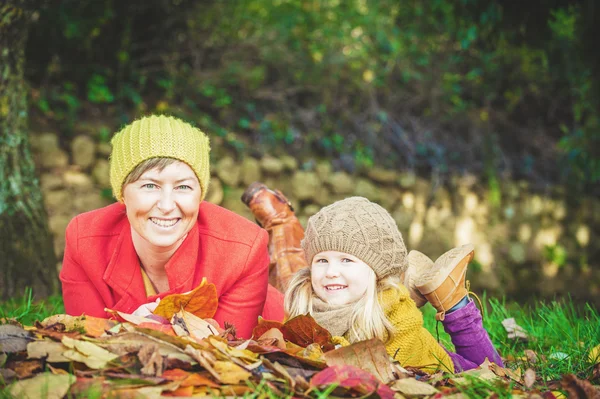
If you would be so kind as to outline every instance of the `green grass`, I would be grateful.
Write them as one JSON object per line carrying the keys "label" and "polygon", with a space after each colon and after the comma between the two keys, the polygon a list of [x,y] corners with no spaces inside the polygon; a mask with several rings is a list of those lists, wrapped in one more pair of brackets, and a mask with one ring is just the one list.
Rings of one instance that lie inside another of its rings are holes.
{"label": "green grass", "polygon": [[[600,344],[600,312],[588,304],[578,306],[569,298],[561,301],[541,302],[525,307],[494,298],[486,300],[484,296],[485,309],[483,323],[491,339],[503,358],[507,359],[505,366],[514,369],[520,367],[521,371],[531,368],[547,382],[560,380],[563,374],[575,374],[578,378],[592,380],[594,364],[588,359],[591,350]],[[511,317],[525,330],[529,337],[527,341],[509,339],[501,321]],[[437,338],[436,330],[435,309],[428,303],[423,309],[425,327]],[[449,335],[444,332],[440,322],[438,328],[440,342],[449,349],[453,348]],[[535,351],[538,359],[535,363],[529,362],[525,350]]]}
{"label": "green grass", "polygon": [[32,292],[29,288],[25,293],[23,297],[11,299],[0,303],[0,319],[14,319],[25,325],[32,325],[36,321],[40,321],[51,315],[56,314],[64,313],[64,305],[61,296],[55,296],[42,300],[35,300]]}
{"label": "green grass", "polygon": [[[502,300],[492,298],[488,300],[484,297],[484,326],[503,358],[507,359],[505,366],[514,370],[520,368],[523,372],[530,367],[547,383],[547,387],[536,387],[550,389],[551,382],[559,380],[565,374],[575,374],[579,379],[593,380],[593,363],[588,360],[589,352],[600,343],[600,313],[588,304],[578,305],[568,298],[562,301],[552,302],[542,302],[529,306],[523,306]],[[23,297],[0,303],[0,318],[14,318],[26,325],[31,325],[37,320],[41,320],[50,315],[65,312],[61,297],[54,297],[39,301],[35,301],[30,290]],[[485,397],[493,392],[500,398],[511,396],[512,385],[493,384],[485,381],[475,380],[470,384],[459,389],[469,398]],[[435,321],[435,310],[429,304],[422,308],[426,328],[447,348],[453,349],[449,335],[443,331],[443,326]],[[514,318],[530,337],[529,341],[519,341],[507,338],[507,333],[501,322],[510,317]],[[266,384],[261,383],[256,388],[256,395],[245,395],[249,397],[277,397]],[[532,364],[525,354],[526,349],[537,353],[538,361]],[[7,393],[0,389],[0,399],[7,397]],[[325,398],[329,396],[328,392],[322,392],[317,396]],[[600,380],[591,381],[596,384],[600,384]]]}

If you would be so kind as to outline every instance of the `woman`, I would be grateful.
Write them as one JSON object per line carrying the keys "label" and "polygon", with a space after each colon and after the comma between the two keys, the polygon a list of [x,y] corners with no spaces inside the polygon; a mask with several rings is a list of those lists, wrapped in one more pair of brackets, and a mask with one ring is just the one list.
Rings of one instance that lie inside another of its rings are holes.
{"label": "woman", "polygon": [[268,285],[268,234],[259,226],[219,206],[204,202],[209,182],[209,139],[203,132],[176,118],[165,116],[149,116],[131,123],[113,137],[110,161],[110,181],[117,203],[76,216],[67,227],[65,255],[60,275],[66,312],[73,315],[84,314],[106,318],[105,308],[131,313],[149,303],[170,294],[187,292],[198,286],[204,277],[217,288],[219,303],[214,319],[222,326],[227,322],[235,325],[239,337],[249,338],[259,316],[280,321],[284,317],[281,294]]}

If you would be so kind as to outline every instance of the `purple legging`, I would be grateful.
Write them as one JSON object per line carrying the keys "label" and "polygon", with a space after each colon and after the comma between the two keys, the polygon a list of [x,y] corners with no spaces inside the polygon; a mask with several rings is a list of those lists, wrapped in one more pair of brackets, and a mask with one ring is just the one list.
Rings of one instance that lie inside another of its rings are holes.
{"label": "purple legging", "polygon": [[452,342],[455,347],[456,353],[448,352],[454,364],[456,373],[475,368],[484,362],[486,357],[491,361],[503,367],[503,363],[500,356],[494,347],[487,332],[483,327],[481,314],[479,310],[471,300],[467,305],[455,311],[446,314],[443,324],[445,330],[451,337]]}

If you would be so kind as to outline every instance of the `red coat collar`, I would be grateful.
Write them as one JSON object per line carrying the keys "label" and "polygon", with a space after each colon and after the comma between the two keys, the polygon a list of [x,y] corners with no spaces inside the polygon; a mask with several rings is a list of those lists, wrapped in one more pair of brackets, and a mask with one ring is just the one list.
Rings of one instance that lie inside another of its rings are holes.
{"label": "red coat collar", "polygon": [[146,303],[174,292],[183,293],[193,289],[194,274],[199,251],[198,224],[194,225],[181,245],[165,266],[169,283],[170,290],[156,296],[145,298],[145,292],[138,255],[133,244],[131,233],[131,224],[123,223],[114,252],[103,276],[104,282],[122,298],[115,307],[121,309],[128,308],[127,302],[136,303]]}

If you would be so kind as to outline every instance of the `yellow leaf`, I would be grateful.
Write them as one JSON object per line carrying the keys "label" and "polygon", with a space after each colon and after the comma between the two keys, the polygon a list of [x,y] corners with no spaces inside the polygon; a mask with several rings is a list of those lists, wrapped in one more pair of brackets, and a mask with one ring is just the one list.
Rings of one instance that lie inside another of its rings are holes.
{"label": "yellow leaf", "polygon": [[430,385],[424,382],[418,381],[413,378],[406,378],[397,380],[392,384],[391,388],[395,391],[399,392],[405,395],[414,396],[423,396],[434,395],[439,392],[437,389]]}
{"label": "yellow leaf", "polygon": [[199,286],[193,290],[187,293],[169,295],[162,299],[153,313],[169,320],[177,313],[182,310],[189,312],[196,316],[204,319],[213,317],[216,312],[218,301],[217,293],[215,285],[207,282],[205,277]]}
{"label": "yellow leaf", "polygon": [[78,362],[83,363],[88,367],[92,369],[102,369],[106,367],[107,361],[91,357],[86,356],[79,352],[71,349],[63,352],[63,356],[68,359],[74,361]]}
{"label": "yellow leaf", "polygon": [[[209,323],[204,320],[185,310],[181,310],[173,316],[171,322],[174,327],[182,323],[184,324],[191,337],[197,340],[200,340],[212,335],[214,335],[218,333],[214,327]],[[182,324],[181,327],[185,327]]]}
{"label": "yellow leaf", "polygon": [[308,359],[318,361],[323,361],[323,352],[321,349],[320,345],[316,343],[314,343],[309,345],[296,355],[301,356]]}
{"label": "yellow leaf", "polygon": [[46,340],[41,341],[36,341],[32,342],[27,345],[28,359],[37,359],[46,358],[46,362],[53,363],[67,362],[70,360],[66,358],[61,354],[67,349],[63,344],[54,341]]}
{"label": "yellow leaf", "polygon": [[66,395],[69,388],[76,380],[75,376],[70,374],[56,375],[49,372],[45,372],[37,375],[32,378],[19,381],[9,387],[8,390],[12,396],[20,398],[37,398],[42,397],[50,399],[61,399]]}
{"label": "yellow leaf", "polygon": [[251,373],[247,371],[238,365],[228,361],[214,361],[213,367],[216,373],[218,373],[220,381],[224,384],[236,384],[246,380],[250,378]]}
{"label": "yellow leaf", "polygon": [[208,339],[212,346],[222,353],[228,356],[234,357],[240,359],[245,360],[250,363],[254,362],[258,359],[258,355],[248,350],[229,346],[227,343],[223,342],[218,339],[212,337]]}
{"label": "yellow leaf", "polygon": [[589,361],[594,364],[599,364],[600,362],[600,345],[595,346],[590,352],[588,356]]}
{"label": "yellow leaf", "polygon": [[563,392],[557,391],[552,391],[551,393],[553,394],[556,399],[567,399],[567,396],[562,393]]}
{"label": "yellow leaf", "polygon": [[64,352],[62,356],[75,361],[85,363],[89,368],[96,369],[100,369],[105,367],[107,363],[119,357],[117,355],[108,351],[90,342],[81,341],[72,339],[64,335],[62,339],[62,344],[67,347],[72,349]]}

